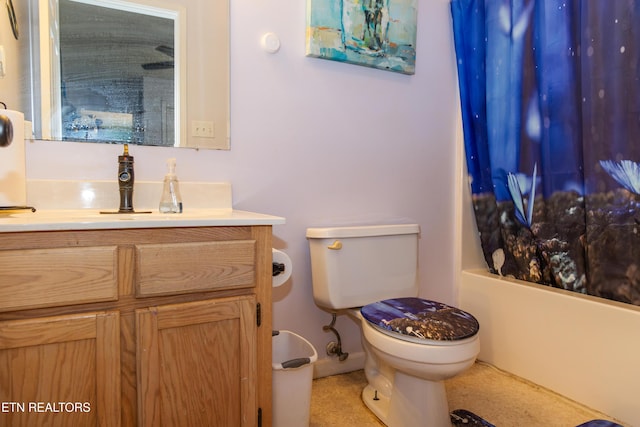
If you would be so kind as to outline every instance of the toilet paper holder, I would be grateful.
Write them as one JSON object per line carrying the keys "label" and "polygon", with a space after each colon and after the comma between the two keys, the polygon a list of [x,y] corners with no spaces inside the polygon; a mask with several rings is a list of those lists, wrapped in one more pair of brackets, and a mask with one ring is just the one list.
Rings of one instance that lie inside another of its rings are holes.
{"label": "toilet paper holder", "polygon": [[275,277],[281,274],[285,273],[285,264],[283,263],[273,262],[272,265],[273,270],[272,271],[272,276]]}
{"label": "toilet paper holder", "polygon": [[293,268],[291,260],[287,254],[272,247],[272,286],[276,288],[281,286],[289,280],[292,274]]}

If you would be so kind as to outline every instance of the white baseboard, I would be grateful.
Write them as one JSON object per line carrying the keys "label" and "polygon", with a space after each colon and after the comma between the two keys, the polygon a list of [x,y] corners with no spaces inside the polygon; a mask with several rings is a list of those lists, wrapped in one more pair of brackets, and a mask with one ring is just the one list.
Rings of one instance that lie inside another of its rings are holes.
{"label": "white baseboard", "polygon": [[349,353],[348,358],[344,361],[339,361],[337,357],[327,357],[317,360],[314,365],[314,378],[318,378],[340,374],[359,370],[364,368],[365,354],[364,352],[359,352],[355,353]]}

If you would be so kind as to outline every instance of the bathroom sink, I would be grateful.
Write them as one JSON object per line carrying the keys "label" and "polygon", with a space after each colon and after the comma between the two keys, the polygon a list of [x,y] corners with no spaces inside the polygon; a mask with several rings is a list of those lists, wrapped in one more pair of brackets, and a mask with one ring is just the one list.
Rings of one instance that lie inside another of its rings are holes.
{"label": "bathroom sink", "polygon": [[[36,207],[37,211],[12,211],[8,213],[0,213],[0,232],[99,229],[221,226],[242,226],[283,224],[285,218],[232,209],[231,184],[224,183],[181,182],[181,192],[185,208],[182,214],[166,214],[158,212],[158,203],[162,188],[162,182],[136,182],[133,204],[138,212],[120,214],[116,213],[119,205],[117,182],[113,181],[28,180],[27,184],[28,202]],[[109,214],[101,214],[100,211],[113,212]]]}
{"label": "bathroom sink", "polygon": [[14,213],[7,215],[0,215],[0,232],[87,229],[149,228],[238,225],[239,226],[284,224],[284,218],[268,215],[231,209],[191,209],[179,214],[165,214],[157,212],[145,213],[101,214],[100,211],[80,209],[78,210],[39,210],[34,213],[28,212]]}
{"label": "bathroom sink", "polygon": [[96,211],[92,210],[54,211],[42,211],[42,215],[61,221],[70,222],[98,222],[100,223],[118,221],[168,221],[201,220],[212,218],[222,218],[229,217],[233,211],[229,209],[195,209],[197,210],[186,211],[180,214],[167,214],[154,211],[144,211],[128,213],[120,213],[115,210]]}

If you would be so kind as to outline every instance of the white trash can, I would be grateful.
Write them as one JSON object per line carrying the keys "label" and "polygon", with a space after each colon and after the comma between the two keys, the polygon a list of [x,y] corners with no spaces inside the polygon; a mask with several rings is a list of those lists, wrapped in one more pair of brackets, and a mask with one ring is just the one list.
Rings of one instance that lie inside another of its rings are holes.
{"label": "white trash can", "polygon": [[272,352],[272,360],[273,376],[272,380],[273,414],[273,427],[299,427],[308,426],[310,415],[311,392],[313,376],[313,365],[317,359],[317,353],[312,344],[302,337],[290,331],[273,331]]}

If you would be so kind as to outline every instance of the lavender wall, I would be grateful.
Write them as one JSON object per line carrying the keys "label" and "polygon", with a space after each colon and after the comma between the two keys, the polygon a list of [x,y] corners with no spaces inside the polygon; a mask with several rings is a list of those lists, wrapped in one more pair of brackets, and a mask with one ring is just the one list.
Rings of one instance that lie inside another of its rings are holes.
{"label": "lavender wall", "polygon": [[[312,341],[322,359],[326,343],[333,338],[321,330],[331,316],[314,306],[305,228],[329,223],[405,219],[421,224],[420,263],[422,296],[454,304],[454,214],[457,95],[456,76],[448,0],[422,1],[419,5],[416,75],[409,76],[330,61],[304,57],[306,5],[301,0],[231,1],[231,152],[147,147],[130,147],[136,159],[136,178],[140,180],[162,180],[166,157],[176,157],[181,181],[231,181],[235,208],[285,216],[288,223],[274,227],[274,246],[290,254],[295,270],[289,283],[274,292],[274,328],[297,332]],[[27,145],[27,174],[29,179],[114,179],[119,146],[36,141]],[[360,350],[358,327],[344,316],[338,323],[347,352]],[[281,38],[282,48],[276,55],[264,52],[260,45],[260,37],[271,30]],[[9,34],[0,33],[0,44]]]}

